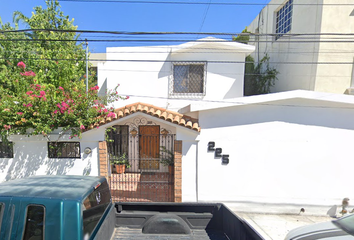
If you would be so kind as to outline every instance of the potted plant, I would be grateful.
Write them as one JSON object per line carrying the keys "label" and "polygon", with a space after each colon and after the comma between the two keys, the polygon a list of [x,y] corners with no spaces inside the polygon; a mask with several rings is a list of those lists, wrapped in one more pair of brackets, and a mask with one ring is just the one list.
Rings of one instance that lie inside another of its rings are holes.
{"label": "potted plant", "polygon": [[127,157],[125,153],[121,154],[123,155],[117,156],[110,154],[110,161],[112,165],[114,165],[117,174],[118,173],[124,173],[126,168],[130,168],[131,166]]}
{"label": "potted plant", "polygon": [[160,149],[160,163],[164,165],[164,166],[168,166],[169,173],[171,174],[173,173],[174,159],[174,153],[166,148],[167,147],[161,146]]}

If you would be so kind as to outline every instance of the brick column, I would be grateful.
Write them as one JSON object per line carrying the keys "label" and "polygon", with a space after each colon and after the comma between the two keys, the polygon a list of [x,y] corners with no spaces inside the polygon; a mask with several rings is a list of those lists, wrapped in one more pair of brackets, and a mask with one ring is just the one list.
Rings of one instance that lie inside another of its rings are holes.
{"label": "brick column", "polygon": [[106,141],[100,141],[99,144],[99,170],[100,176],[102,176],[106,177],[108,182],[109,182],[109,178],[108,171],[109,167],[108,164],[107,149],[107,145]]}
{"label": "brick column", "polygon": [[174,166],[174,202],[182,202],[182,141],[177,141],[177,139],[174,143],[174,155],[175,159]]}

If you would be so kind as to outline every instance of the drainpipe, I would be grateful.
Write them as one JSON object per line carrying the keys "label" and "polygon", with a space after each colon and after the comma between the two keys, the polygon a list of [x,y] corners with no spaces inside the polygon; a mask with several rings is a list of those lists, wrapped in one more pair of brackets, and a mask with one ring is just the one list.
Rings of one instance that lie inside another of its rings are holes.
{"label": "drainpipe", "polygon": [[259,40],[260,36],[259,38],[260,30],[260,21],[263,9],[265,8],[263,7],[260,12],[258,16],[258,24],[257,29],[258,27],[258,32],[257,47],[257,64],[259,63],[260,53],[259,48],[260,42]]}
{"label": "drainpipe", "polygon": [[87,39],[85,39],[86,43],[86,93],[88,96],[88,44]]}
{"label": "drainpipe", "polygon": [[199,198],[198,185],[199,185],[198,182],[198,171],[199,173],[198,166],[198,145],[199,141],[196,141],[196,201],[199,202]]}

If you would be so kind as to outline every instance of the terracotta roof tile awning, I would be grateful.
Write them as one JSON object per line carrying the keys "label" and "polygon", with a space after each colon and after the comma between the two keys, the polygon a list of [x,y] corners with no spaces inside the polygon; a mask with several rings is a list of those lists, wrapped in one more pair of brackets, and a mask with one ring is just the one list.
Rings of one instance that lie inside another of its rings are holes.
{"label": "terracotta roof tile awning", "polygon": [[106,117],[99,120],[96,124],[89,126],[89,129],[103,125],[115,120],[119,119],[137,112],[141,112],[152,116],[153,117],[159,118],[172,123],[200,132],[201,128],[199,126],[198,119],[193,118],[186,115],[181,114],[177,112],[167,110],[159,107],[139,102],[137,103],[131,104],[114,110],[115,116],[113,117]]}

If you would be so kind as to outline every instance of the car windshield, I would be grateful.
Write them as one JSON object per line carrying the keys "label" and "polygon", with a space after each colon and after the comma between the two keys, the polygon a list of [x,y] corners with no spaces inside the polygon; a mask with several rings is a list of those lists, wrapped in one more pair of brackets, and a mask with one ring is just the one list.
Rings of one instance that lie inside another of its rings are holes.
{"label": "car windshield", "polygon": [[351,234],[354,235],[354,214],[353,214],[346,217],[341,218],[335,221],[334,220],[334,225],[335,224],[342,229]]}

